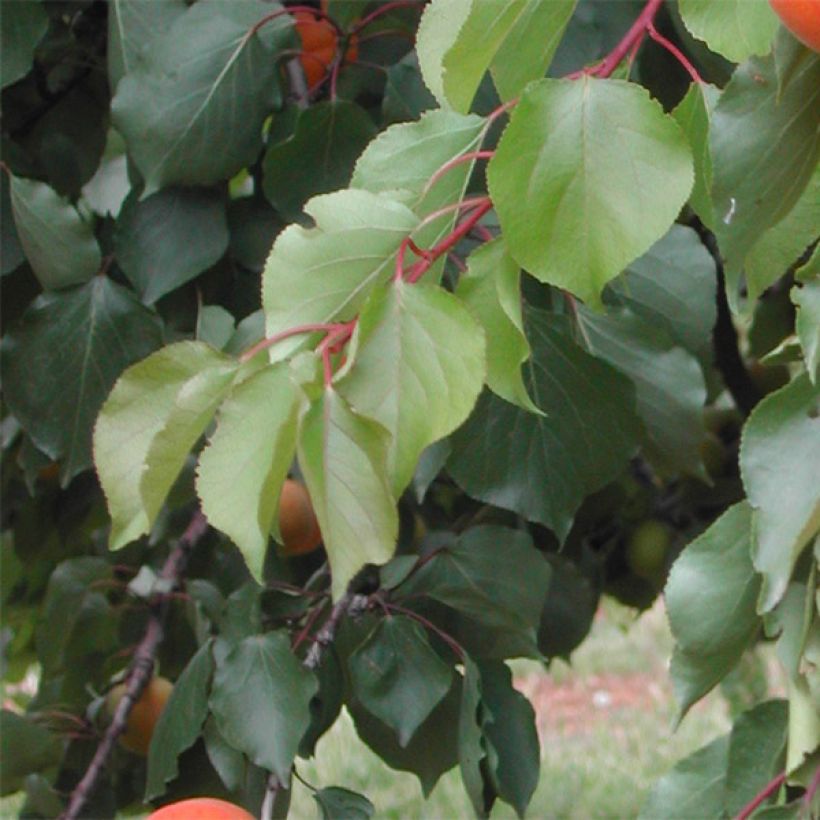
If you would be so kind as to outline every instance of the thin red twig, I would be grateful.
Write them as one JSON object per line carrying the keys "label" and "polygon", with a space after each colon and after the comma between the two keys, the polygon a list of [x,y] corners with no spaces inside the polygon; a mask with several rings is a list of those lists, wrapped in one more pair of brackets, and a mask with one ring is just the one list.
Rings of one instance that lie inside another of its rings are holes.
{"label": "thin red twig", "polygon": [[322,332],[329,333],[341,326],[337,323],[307,323],[286,329],[274,335],[261,340],[243,352],[239,358],[239,362],[246,362],[262,351],[292,336],[316,332]]}
{"label": "thin red twig", "polygon": [[644,35],[663,3],[663,0],[648,0],[641,13],[621,40],[615,47],[593,71],[588,72],[600,78],[608,78],[633,47]]}
{"label": "thin red twig", "polygon": [[670,41],[657,31],[652,20],[647,25],[647,31],[650,37],[668,51],[689,74],[693,81],[700,85],[703,81],[700,75],[691,63],[675,44]]}
{"label": "thin red twig", "polygon": [[462,154],[455,158],[443,164],[430,178],[423,189],[422,194],[426,194],[435,183],[450,170],[455,167],[466,162],[478,159],[491,159],[495,154],[495,150],[477,150]]}
{"label": "thin red twig", "polygon": [[394,0],[394,2],[387,3],[359,20],[351,30],[351,34],[357,33],[365,28],[378,18],[395,9],[404,7],[415,6],[420,6],[424,4],[425,0]]}
{"label": "thin red twig", "polygon": [[735,820],[747,820],[755,810],[780,788],[786,778],[786,773],[782,772],[766,785],[761,792],[742,809],[737,815]]}

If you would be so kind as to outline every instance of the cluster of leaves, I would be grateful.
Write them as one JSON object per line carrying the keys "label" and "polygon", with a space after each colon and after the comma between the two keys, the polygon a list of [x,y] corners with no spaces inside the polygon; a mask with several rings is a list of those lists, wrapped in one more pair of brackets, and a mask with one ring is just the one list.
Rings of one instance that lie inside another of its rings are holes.
{"label": "cluster of leaves", "polygon": [[[478,816],[501,798],[523,815],[538,780],[538,744],[532,708],[513,687],[506,659],[567,657],[585,636],[602,593],[644,609],[664,586],[676,647],[671,670],[682,713],[723,679],[759,639],[774,639],[790,681],[789,701],[762,703],[658,784],[644,810],[650,817],[736,813],[782,771],[809,796],[775,809],[795,817],[815,788],[820,738],[818,650],[820,285],[817,248],[820,60],[783,30],[763,0],[606,3],[587,0],[381,2],[332,0],[321,5],[343,36],[325,80],[308,94],[298,64],[299,43],[288,8],[260,0],[68,0],[9,4],[3,14],[3,517],[2,578],[4,678],[12,683],[37,668],[38,691],[2,713],[3,793],[26,790],[26,816],[56,816],[88,764],[98,742],[100,695],[122,674],[162,585],[155,571],[198,507],[213,527],[196,547],[181,590],[170,597],[159,666],[176,684],[144,765],[121,749],[89,798],[88,815],[111,816],[121,807],[203,793],[229,797],[256,812],[274,782],[275,812],[286,812],[295,758],[309,756],[344,705],[364,742],[391,767],[416,773],[426,794],[456,764]],[[323,549],[286,559],[276,552],[278,494],[289,473],[305,480],[321,523]],[[638,567],[629,539],[648,518],[669,532],[656,568]],[[367,799],[333,786],[315,791],[324,816],[373,812]],[[359,61],[343,64],[347,37],[356,35]]]}

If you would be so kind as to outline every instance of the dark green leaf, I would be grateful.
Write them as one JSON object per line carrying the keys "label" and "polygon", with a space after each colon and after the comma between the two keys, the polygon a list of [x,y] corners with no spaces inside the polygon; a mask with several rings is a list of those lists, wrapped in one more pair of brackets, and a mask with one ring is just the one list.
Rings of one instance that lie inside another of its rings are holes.
{"label": "dark green leaf", "polygon": [[313,793],[314,798],[318,804],[323,820],[367,820],[375,813],[375,807],[365,796],[341,787],[326,787]]}
{"label": "dark green leaf", "polygon": [[477,817],[487,817],[493,801],[487,799],[487,784],[485,778],[483,762],[487,756],[485,751],[482,731],[481,678],[478,668],[469,657],[465,657],[461,709],[459,719],[459,765],[463,783]]}
{"label": "dark green leaf", "polygon": [[96,277],[88,284],[64,293],[45,294],[33,303],[18,325],[5,336],[2,347],[5,398],[9,406],[39,448],[55,460],[62,459],[61,479],[64,485],[76,474],[91,466],[92,426],[105,397],[124,368],[154,350],[162,342],[162,326],[158,317],[142,305],[131,293],[105,277]]}
{"label": "dark green leaf", "polygon": [[0,244],[0,275],[4,276],[15,270],[26,259],[18,236],[13,217],[10,193],[10,176],[2,172],[0,176],[0,227],[2,231],[2,244]]}
{"label": "dark green leaf", "polygon": [[165,785],[178,775],[177,759],[181,753],[193,745],[201,733],[201,729],[208,713],[208,697],[214,666],[211,642],[207,641],[188,663],[175,685],[155,727],[150,746],[146,779],[145,800],[151,800],[165,792]]}
{"label": "dark green leaf", "polygon": [[84,221],[74,207],[46,184],[11,176],[11,205],[20,244],[36,276],[44,289],[59,289],[87,281],[100,269],[101,255],[90,224]]}
{"label": "dark green leaf", "polygon": [[2,35],[2,62],[0,62],[0,72],[3,87],[11,84],[23,77],[31,70],[36,46],[48,29],[48,17],[42,4],[35,2],[6,2],[3,8]]}
{"label": "dark green leaf", "polygon": [[387,69],[385,90],[382,105],[383,121],[388,124],[418,119],[424,111],[436,107],[436,101],[423,82],[415,50],[411,52]]}
{"label": "dark green leaf", "polygon": [[283,223],[275,211],[264,199],[255,197],[244,197],[230,201],[228,208],[228,223],[230,231],[229,249],[231,256],[243,266],[256,273],[261,273],[274,240],[283,227]]}
{"label": "dark green leaf", "polygon": [[217,190],[170,188],[139,201],[134,194],[125,202],[117,222],[115,248],[116,260],[146,304],[150,304],[189,281],[218,261],[227,249],[229,239],[224,196]]}
{"label": "dark green leaf", "polygon": [[0,795],[12,794],[22,789],[27,776],[32,773],[41,772],[57,765],[62,757],[62,746],[57,737],[41,726],[12,711],[4,709],[0,713],[0,757],[3,761],[2,770],[2,785]]}
{"label": "dark green leaf", "polygon": [[396,731],[400,746],[406,747],[418,728],[451,688],[452,671],[431,648],[424,629],[413,620],[400,616],[384,618],[367,638],[348,659],[348,666],[356,698],[362,706]]}
{"label": "dark green leaf", "polygon": [[119,82],[112,104],[113,121],[126,140],[131,155],[146,182],[145,196],[169,185],[206,185],[228,178],[255,159],[261,147],[262,123],[280,97],[276,53],[290,41],[291,24],[285,15],[254,31],[255,24],[282,7],[259,0],[206,0],[188,8],[164,32],[152,39],[133,67]]}
{"label": "dark green leaf", "polygon": [[218,663],[210,698],[210,705],[220,732],[233,747],[242,751],[256,764],[274,773],[283,785],[289,784],[292,765],[301,738],[310,723],[309,703],[317,688],[316,678],[302,666],[291,650],[286,633],[277,632],[247,637]]}
{"label": "dark green leaf", "polygon": [[634,409],[634,388],[630,381],[605,363],[589,355],[576,344],[567,318],[533,310],[528,317],[527,330],[532,352],[530,363],[525,368],[525,382],[529,393],[545,416],[537,416],[484,392],[469,420],[451,437],[453,452],[447,468],[459,485],[472,496],[548,526],[563,540],[570,530],[574,515],[584,498],[616,477],[636,448],[641,426]]}
{"label": "dark green leaf", "polygon": [[335,645],[324,652],[321,663],[315,671],[319,685],[317,694],[310,701],[311,721],[310,726],[300,742],[298,755],[307,759],[315,754],[316,744],[323,734],[335,723],[343,704],[345,686],[347,682],[339,660]]}
{"label": "dark green leaf", "polygon": [[808,375],[813,384],[817,385],[820,380],[820,280],[812,280],[807,282],[801,287],[795,287],[791,293],[792,300],[797,307],[796,330],[799,338]]}
{"label": "dark green leaf", "polygon": [[350,179],[355,161],[376,132],[375,124],[365,110],[354,103],[345,101],[323,101],[300,112],[292,138],[269,147],[263,161],[265,195],[281,214],[290,219],[297,217],[306,201],[312,196],[346,187]]}

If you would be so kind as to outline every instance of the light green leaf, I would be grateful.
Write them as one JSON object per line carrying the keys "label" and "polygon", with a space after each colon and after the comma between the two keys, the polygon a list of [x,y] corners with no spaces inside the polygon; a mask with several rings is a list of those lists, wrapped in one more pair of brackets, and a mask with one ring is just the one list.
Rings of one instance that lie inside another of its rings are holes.
{"label": "light green leaf", "polygon": [[108,38],[107,53],[109,82],[112,91],[116,89],[120,79],[137,66],[139,54],[153,38],[169,29],[174,21],[186,11],[185,0],[115,0],[110,0],[108,8]]}
{"label": "light green leaf", "polygon": [[280,783],[287,787],[299,742],[310,722],[309,702],[319,688],[315,676],[302,665],[292,651],[287,633],[279,631],[248,637],[234,647],[226,657],[218,661],[210,699],[210,706],[220,732],[230,745],[244,753],[255,764],[275,774]]}
{"label": "light green leaf", "polygon": [[472,0],[438,0],[427,5],[421,17],[416,36],[416,48],[419,64],[424,82],[441,105],[445,105],[447,100],[444,84],[444,70],[443,63],[445,56],[456,40],[461,29],[468,17],[472,6]]}
{"label": "light green leaf", "polygon": [[794,287],[791,292],[792,300],[797,307],[796,328],[809,376],[812,382],[816,385],[820,374],[820,280],[807,281],[804,285]]}
{"label": "light green leaf", "polygon": [[219,409],[217,428],[201,455],[197,472],[197,490],[204,513],[212,525],[229,536],[240,549],[253,576],[260,582],[268,540],[277,514],[280,491],[290,467],[296,444],[296,426],[299,394],[284,365],[280,364],[259,371],[237,386]]}
{"label": "light green leaf", "polygon": [[485,373],[484,331],[453,295],[436,286],[393,281],[388,287],[374,292],[361,312],[350,355],[352,367],[338,384],[338,390],[358,413],[378,421],[390,434],[387,469],[394,495],[398,497],[410,481],[422,451],[457,428],[468,416],[481,390]]}
{"label": "light green leaf", "polygon": [[395,730],[401,747],[406,747],[416,731],[450,689],[453,674],[451,669],[431,647],[424,629],[408,617],[396,616],[382,619],[370,635],[350,656],[347,662],[351,683],[358,701],[381,721]]}
{"label": "light green leaf", "polygon": [[388,435],[380,425],[354,412],[334,389],[328,387],[302,418],[298,448],[298,457],[317,516],[331,568],[333,597],[337,599],[344,595],[349,581],[366,563],[383,564],[393,555],[398,531],[398,517],[395,500],[390,491],[386,468]]}
{"label": "light green leaf", "polygon": [[672,473],[682,470],[693,475],[706,476],[698,449],[704,435],[702,413],[706,398],[706,386],[699,363],[690,352],[674,345],[666,333],[624,308],[598,315],[580,305],[577,313],[579,326],[590,352],[608,362],[629,377],[636,386],[637,408],[646,428],[646,446],[649,457],[663,470]]}
{"label": "light green leaf", "polygon": [[30,265],[44,289],[58,289],[85,282],[96,274],[101,265],[101,254],[91,226],[82,219],[74,207],[45,183],[11,176],[10,192],[12,212],[20,244]]}
{"label": "light green leaf", "polygon": [[765,55],[771,50],[771,44],[778,27],[778,21],[767,0],[679,0],[680,13],[686,27],[693,36],[705,42],[712,51],[718,52],[734,62],[740,62],[753,55]]}
{"label": "light green leaf", "polygon": [[[392,260],[401,242],[418,224],[418,219],[406,206],[383,196],[362,190],[350,189],[313,198],[304,208],[317,225],[309,229],[293,224],[279,234],[267,262],[263,276],[263,303],[266,319],[266,332],[270,336],[301,324],[352,319],[376,284],[386,281],[393,272]],[[282,359],[306,344],[311,337],[306,334],[285,340],[271,348],[272,360]]]}
{"label": "light green leaf", "polygon": [[678,126],[644,90],[628,82],[587,78],[576,80],[544,80],[531,84],[521,97],[488,168],[488,182],[509,251],[518,262],[540,280],[567,289],[592,305],[599,305],[601,289],[628,264],[664,235],[688,197],[693,183],[692,158],[686,138]]}
{"label": "light green leaf", "polygon": [[[118,381],[101,410],[94,432],[94,459],[112,519],[110,547],[116,550],[149,531],[156,513],[158,495],[149,489],[150,475],[169,489],[188,452],[183,448],[190,441],[189,448],[203,431],[216,407],[220,393],[226,391],[238,363],[200,342],[181,342],[162,349],[127,370]],[[161,433],[163,439],[173,445],[174,451],[167,459],[151,447]]]}
{"label": "light green leaf", "polygon": [[755,510],[755,535],[752,552],[755,568],[764,576],[758,607],[760,612],[770,611],[783,596],[797,557],[820,526],[820,483],[817,478],[820,461],[820,423],[817,391],[805,373],[783,388],[770,394],[759,403],[750,416],[744,429],[740,450],[741,475],[750,503]]}
{"label": "light green leaf", "polygon": [[113,123],[126,139],[131,156],[146,182],[144,196],[170,185],[204,185],[224,180],[255,160],[261,148],[262,124],[280,97],[276,54],[291,42],[291,23],[287,14],[269,22],[256,32],[253,27],[265,16],[276,12],[281,6],[256,0],[205,0],[190,7],[161,34],[152,39],[131,71],[120,80],[111,107]]}
{"label": "light green leaf", "polygon": [[48,29],[49,19],[44,7],[40,2],[6,2],[3,7],[2,36],[2,61],[0,65],[0,73],[3,88],[10,85],[25,76],[33,67],[34,52],[40,40]]}
{"label": "light green leaf", "polygon": [[693,154],[695,173],[695,179],[689,202],[692,208],[707,226],[713,227],[715,219],[711,194],[713,170],[709,146],[709,137],[711,117],[720,95],[720,89],[707,83],[693,83],[685,96],[673,111],[672,115],[687,136]]}
{"label": "light green leaf", "polygon": [[817,241],[820,223],[820,166],[818,166],[799,200],[783,219],[764,233],[749,250],[744,263],[745,280],[749,299],[756,299],[788,271],[808,249],[812,243]]}
{"label": "light green leaf", "polygon": [[711,123],[710,146],[713,165],[712,195],[715,212],[715,228],[730,284],[729,295],[733,299],[745,256],[764,231],[784,218],[797,202],[816,169],[820,140],[820,56],[814,55],[803,60],[778,92],[774,57],[754,58],[738,67],[714,109]]}
{"label": "light green leaf", "polygon": [[535,403],[546,415],[535,415],[484,392],[467,422],[451,437],[453,451],[447,469],[459,485],[473,497],[516,512],[531,521],[537,521],[554,530],[562,541],[570,530],[574,514],[585,497],[616,477],[636,448],[641,424],[635,414],[634,388],[631,382],[608,364],[588,354],[574,340],[567,318],[534,310],[527,317],[527,331],[532,349],[531,361],[525,368],[525,383]]}
{"label": "light green leaf", "polygon": [[487,383],[490,389],[507,401],[537,414],[543,413],[532,401],[523,383],[521,365],[530,357],[530,348],[524,333],[520,291],[520,268],[508,254],[503,240],[499,238],[479,248],[469,256],[467,272],[460,277],[456,292],[479,321],[484,329],[487,346]]}

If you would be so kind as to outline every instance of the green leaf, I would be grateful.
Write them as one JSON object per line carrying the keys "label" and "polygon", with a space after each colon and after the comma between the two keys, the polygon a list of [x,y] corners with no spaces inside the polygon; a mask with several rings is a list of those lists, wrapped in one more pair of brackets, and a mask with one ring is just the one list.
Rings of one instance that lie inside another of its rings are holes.
{"label": "green leaf", "polygon": [[673,225],[667,234],[643,255],[629,265],[626,271],[609,286],[607,296],[614,296],[647,322],[662,327],[677,344],[694,353],[704,362],[711,363],[712,349],[712,333],[716,320],[716,301],[717,277],[715,261],[703,245],[695,231],[685,226]]}
{"label": "green leaf", "polygon": [[263,188],[267,198],[281,214],[290,219],[297,218],[307,200],[314,195],[343,188],[349,182],[355,161],[376,132],[376,127],[366,111],[354,103],[346,101],[322,101],[301,111],[296,122],[295,131],[289,139],[269,147],[263,160]]}
{"label": "green leaf", "polygon": [[65,486],[74,475],[91,466],[92,426],[105,397],[124,368],[152,351],[162,342],[162,328],[158,317],[139,303],[133,294],[105,277],[96,277],[84,286],[64,292],[44,294],[34,302],[17,325],[5,335],[2,345],[2,364],[5,400],[36,445],[53,460],[62,459],[61,482]]}
{"label": "green leaf", "polygon": [[387,468],[394,496],[398,497],[411,480],[419,458],[425,448],[455,430],[468,416],[483,385],[485,370],[484,334],[477,322],[455,297],[439,287],[394,280],[387,288],[376,290],[362,309],[350,353],[352,367],[337,385],[339,391],[356,411],[379,422],[391,435]]}
{"label": "green leaf", "polygon": [[48,16],[42,4],[31,2],[17,2],[4,4],[2,31],[2,62],[0,62],[0,74],[4,88],[22,78],[32,69],[35,49],[48,28]]}
{"label": "green leaf", "polygon": [[267,23],[257,32],[254,25],[282,7],[259,0],[206,0],[191,6],[141,52],[134,68],[119,81],[111,107],[113,122],[126,140],[130,154],[145,181],[145,196],[169,185],[206,185],[228,178],[253,161],[261,149],[262,123],[280,98],[276,53],[290,42],[291,23],[287,15]]}
{"label": "green leaf", "polygon": [[776,652],[777,656],[785,671],[794,680],[800,675],[801,662],[811,630],[815,608],[814,595],[816,588],[813,577],[810,573],[807,584],[792,579],[783,598],[774,610],[765,617],[764,621],[767,637],[777,636]]}
{"label": "green leaf", "polygon": [[693,83],[682,100],[673,111],[672,115],[688,138],[694,159],[695,181],[689,200],[689,204],[707,226],[713,227],[715,220],[711,191],[713,175],[712,160],[709,148],[709,137],[712,114],[720,96],[720,90],[714,86],[707,83]]}
{"label": "green leaf", "polygon": [[783,769],[788,729],[788,703],[784,700],[770,700],[759,704],[739,717],[732,728],[725,785],[725,810],[730,817],[735,817]]}
{"label": "green leaf", "polygon": [[262,198],[254,195],[231,200],[228,205],[228,221],[230,232],[230,254],[241,265],[256,274],[262,271],[274,240],[284,225],[276,211]]}
{"label": "green leaf", "polygon": [[411,772],[418,777],[425,797],[429,795],[442,774],[454,766],[458,760],[458,726],[461,696],[461,683],[456,674],[450,691],[437,705],[416,732],[406,747],[400,747],[395,732],[373,716],[354,699],[346,703],[359,736],[390,768]]}
{"label": "green leaf", "polygon": [[382,114],[385,124],[418,119],[424,111],[436,107],[436,101],[423,82],[416,52],[412,50],[400,60],[387,68],[385,89],[382,104]]}
{"label": "green leaf", "polygon": [[260,583],[268,540],[277,514],[281,488],[291,465],[296,443],[296,428],[299,394],[284,365],[276,365],[259,371],[238,385],[220,407],[217,429],[200,457],[196,483],[203,510],[211,525],[228,535],[240,549],[253,576]]}
{"label": "green leaf", "polygon": [[[764,231],[785,217],[796,203],[815,170],[820,144],[820,57],[814,55],[801,63],[778,93],[774,57],[754,58],[738,67],[714,109],[711,125],[710,144],[713,167],[712,195],[715,209],[715,229],[731,282],[736,284],[745,256]],[[734,297],[734,285],[729,295]]]}
{"label": "green leaf", "polygon": [[509,2],[479,2],[436,0],[424,14],[417,37],[419,57],[425,80],[442,105],[449,105],[464,114],[469,110],[485,72],[492,67],[493,78],[502,100],[508,100],[519,94],[529,81],[543,77],[575,6],[574,0],[544,3],[539,0],[513,0]]}
{"label": "green leaf", "polygon": [[43,183],[11,176],[10,193],[12,211],[20,244],[34,272],[44,289],[59,289],[85,282],[95,275],[100,268],[101,256],[91,225],[84,221],[73,206],[59,195],[49,186]]}
{"label": "green leaf", "polygon": [[367,820],[373,816],[375,808],[369,799],[362,795],[341,787],[328,787],[315,791],[312,795],[319,807],[323,820]]}
{"label": "green leaf", "polygon": [[134,196],[127,198],[118,218],[115,236],[115,252],[118,263],[145,303],[150,304],[189,281],[218,261],[227,249],[229,239],[224,196],[215,189],[166,189],[140,201]]}
{"label": "green leaf", "polygon": [[645,446],[650,459],[664,471],[672,474],[681,471],[706,477],[698,447],[704,436],[702,416],[706,395],[706,387],[699,363],[688,351],[674,345],[667,334],[625,309],[598,314],[579,305],[577,316],[579,327],[590,352],[608,362],[630,378],[636,387],[637,408],[646,428]]}
{"label": "green leaf", "polygon": [[200,342],[187,341],[168,346],[128,369],[117,382],[100,413],[94,433],[94,453],[97,470],[107,500],[112,522],[109,547],[116,550],[149,531],[167,492],[182,467],[189,450],[204,431],[217,407],[230,385],[238,363]]}
{"label": "green leaf", "polygon": [[[386,197],[361,190],[350,189],[316,197],[306,205],[305,211],[316,222],[316,227],[307,229],[295,224],[287,227],[277,238],[267,262],[263,276],[263,303],[266,319],[266,331],[269,336],[302,324],[349,320],[355,315],[375,285],[386,281],[393,272],[392,259],[402,241],[418,223],[417,217],[405,206]],[[281,341],[270,350],[273,361],[284,358],[306,344],[311,337],[306,335]]]}
{"label": "green leaf", "polygon": [[501,662],[485,663],[480,664],[482,705],[486,708],[483,723],[483,732],[490,746],[487,757],[490,776],[500,798],[514,807],[519,817],[523,818],[527,807],[537,786],[540,772],[540,746],[536,729],[534,710],[527,698],[513,687],[511,671]]}
{"label": "green leaf", "polygon": [[135,69],[139,61],[139,53],[159,34],[166,31],[186,10],[185,0],[152,0],[148,3],[143,0],[110,0],[108,12],[108,40],[107,55],[110,89],[115,90],[121,78],[126,74]]}
{"label": "green leaf", "polygon": [[677,647],[672,666],[672,676],[682,715],[733,668],[759,629],[760,621],[755,609],[760,583],[750,558],[752,513],[747,503],[743,502],[730,508],[701,535],[689,544],[673,564],[665,590],[667,612]]}
{"label": "green leaf", "polygon": [[403,596],[427,596],[463,613],[486,626],[533,631],[537,628],[551,576],[550,567],[541,554],[533,546],[529,533],[498,526],[478,526],[467,530],[452,543],[440,549],[396,589]]}
{"label": "green leaf", "polygon": [[765,55],[771,50],[771,44],[778,27],[778,21],[767,0],[694,0],[679,0],[680,13],[686,27],[693,36],[705,42],[712,51],[718,52],[734,62],[740,62],[753,55]]}
{"label": "green leaf", "polygon": [[42,726],[8,709],[1,709],[0,714],[0,752],[3,762],[3,775],[0,795],[5,796],[19,791],[23,788],[27,776],[33,773],[45,771],[58,765],[62,756],[62,745],[57,737]]}
{"label": "green leaf", "polygon": [[783,219],[767,231],[754,243],[745,259],[744,271],[749,300],[756,299],[782,276],[799,260],[817,238],[820,221],[820,166],[818,166],[799,200]]}
{"label": "green leaf", "polygon": [[526,391],[520,367],[530,356],[529,344],[524,333],[520,294],[520,268],[508,254],[503,241],[499,238],[480,247],[469,256],[467,272],[459,278],[456,294],[474,314],[484,328],[487,347],[487,386],[503,399],[533,413],[541,414]]}
{"label": "green leaf", "polygon": [[453,452],[447,467],[452,476],[468,494],[483,501],[515,512],[552,529],[562,541],[571,529],[573,517],[584,498],[616,477],[634,452],[641,428],[634,409],[634,389],[630,381],[604,362],[589,355],[576,344],[567,318],[534,310],[528,316],[527,330],[532,350],[532,360],[525,369],[525,383],[535,403],[546,415],[536,416],[484,392],[469,420],[451,437]]}
{"label": "green leaf", "polygon": [[565,288],[592,305],[600,305],[600,293],[606,283],[665,234],[689,196],[693,179],[691,151],[677,123],[641,88],[628,82],[587,78],[576,80],[544,80],[531,84],[522,95],[488,168],[488,184],[510,253],[524,267],[542,281]]}
{"label": "green leaf", "polygon": [[464,657],[464,673],[461,706],[459,718],[459,765],[463,783],[477,817],[487,817],[492,804],[486,797],[487,786],[482,769],[482,762],[486,757],[483,741],[483,735],[480,723],[481,701],[481,678],[478,668],[469,657]]}
{"label": "green leaf", "polygon": [[288,786],[292,766],[300,739],[309,725],[309,701],[318,688],[315,676],[303,667],[292,652],[287,634],[283,632],[270,632],[265,634],[248,637],[236,646],[217,666],[210,698],[210,706],[220,732],[230,745],[244,753],[255,764],[275,774],[281,784]]}
{"label": "green leaf", "polygon": [[452,670],[431,647],[424,629],[412,619],[400,616],[390,616],[381,620],[373,631],[348,659],[348,668],[355,695],[360,704],[396,732],[400,746],[406,747],[418,728],[449,691],[452,680]]}
{"label": "green leaf", "polygon": [[807,370],[812,383],[817,385],[820,374],[820,279],[807,282],[801,286],[795,286],[791,292],[792,300],[797,307],[796,324],[796,330],[800,341]]}
{"label": "green leaf", "polygon": [[719,820],[724,817],[724,790],[729,751],[729,735],[723,735],[677,763],[673,769],[655,784],[641,810],[638,820],[692,820],[695,816],[701,820]]}
{"label": "green leaf", "polygon": [[12,213],[10,190],[10,175],[3,173],[0,177],[0,228],[2,235],[0,250],[0,276],[5,276],[18,268],[25,260],[25,256],[19,240]]}
{"label": "green leaf", "polygon": [[782,597],[799,554],[820,527],[820,486],[817,481],[817,465],[820,461],[820,425],[817,391],[805,373],[782,389],[770,394],[759,403],[750,416],[744,429],[740,451],[741,476],[751,505],[755,511],[755,536],[752,548],[754,568],[764,576],[757,609],[768,613]]}
{"label": "green leaf", "polygon": [[398,532],[398,516],[386,473],[388,437],[381,425],[355,413],[334,389],[328,387],[302,418],[298,448],[298,457],[320,526],[331,569],[333,597],[337,600],[345,593],[348,583],[364,564],[383,564],[392,556]]}
{"label": "green leaf", "polygon": [[163,794],[167,784],[178,776],[177,760],[181,753],[192,746],[200,736],[203,724],[208,714],[208,696],[214,668],[211,641],[207,641],[193,656],[176,682],[169,698],[159,717],[152,736],[149,752],[145,792],[145,799],[150,800]]}

